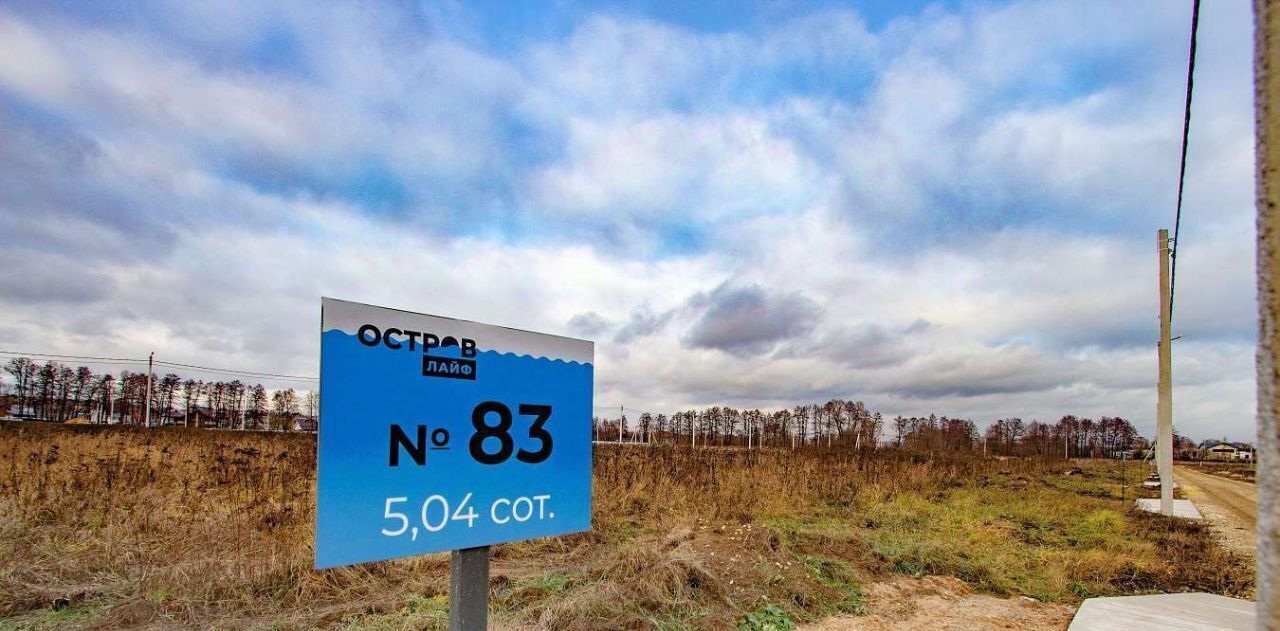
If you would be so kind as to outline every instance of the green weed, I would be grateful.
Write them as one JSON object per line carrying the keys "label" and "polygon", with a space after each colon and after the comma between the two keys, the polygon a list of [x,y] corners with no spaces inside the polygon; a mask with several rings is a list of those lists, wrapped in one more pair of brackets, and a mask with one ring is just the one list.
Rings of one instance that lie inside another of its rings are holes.
{"label": "green weed", "polygon": [[749,613],[738,625],[739,631],[789,631],[797,627],[784,610],[776,605],[770,604]]}

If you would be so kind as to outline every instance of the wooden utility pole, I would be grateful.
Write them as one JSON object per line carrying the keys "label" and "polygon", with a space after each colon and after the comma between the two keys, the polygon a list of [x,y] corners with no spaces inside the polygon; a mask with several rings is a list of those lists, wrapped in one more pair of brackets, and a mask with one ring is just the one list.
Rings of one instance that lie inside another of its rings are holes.
{"label": "wooden utility pole", "polygon": [[1157,446],[1157,464],[1161,485],[1160,512],[1165,515],[1173,515],[1173,471],[1171,352],[1170,288],[1170,264],[1168,230],[1158,229],[1160,337],[1158,348]]}

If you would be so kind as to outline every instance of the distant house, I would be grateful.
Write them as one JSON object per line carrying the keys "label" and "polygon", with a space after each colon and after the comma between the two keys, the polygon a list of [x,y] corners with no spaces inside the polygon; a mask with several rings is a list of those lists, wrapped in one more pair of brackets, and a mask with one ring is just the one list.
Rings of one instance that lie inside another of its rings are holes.
{"label": "distant house", "polygon": [[1212,440],[1201,443],[1200,447],[1205,460],[1218,461],[1252,461],[1254,457],[1254,447],[1247,443]]}
{"label": "distant house", "polygon": [[311,419],[300,413],[290,413],[286,414],[270,412],[255,429],[275,431],[316,431],[317,424],[315,420]]}
{"label": "distant house", "polygon": [[188,411],[184,411],[184,413],[173,418],[173,425],[203,428],[216,428],[220,426],[215,416],[207,410],[198,406],[194,406]]}
{"label": "distant house", "polygon": [[1148,450],[1144,449],[1130,449],[1128,450],[1120,450],[1115,452],[1115,458],[1120,458],[1133,461],[1136,460],[1145,460],[1148,456]]}
{"label": "distant house", "polygon": [[292,414],[286,421],[285,426],[286,430],[295,431],[316,432],[318,425],[317,420],[301,414]]}

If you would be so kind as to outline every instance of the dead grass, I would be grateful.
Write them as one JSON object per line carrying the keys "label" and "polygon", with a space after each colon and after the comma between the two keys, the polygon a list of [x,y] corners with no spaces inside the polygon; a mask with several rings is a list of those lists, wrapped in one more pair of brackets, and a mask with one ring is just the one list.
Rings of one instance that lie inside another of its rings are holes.
{"label": "dead grass", "polygon": [[[599,448],[594,466],[594,531],[579,535],[505,545],[494,550],[491,605],[499,627],[568,629],[756,627],[865,610],[863,586],[897,575],[954,575],[981,591],[1072,603],[1091,595],[1194,590],[1246,596],[1252,588],[1252,568],[1213,545],[1204,526],[1126,510],[1114,466],[1095,464],[1067,477],[1063,462],[940,457],[891,451],[871,453]],[[319,572],[311,570],[315,441],[304,435],[0,424],[0,626],[39,628],[444,628],[449,559],[439,555]],[[1141,472],[1130,466],[1130,497]]]}
{"label": "dead grass", "polygon": [[1203,472],[1229,479],[1251,483],[1255,482],[1256,474],[1256,467],[1254,463],[1248,462],[1215,462],[1211,461],[1191,462],[1179,461],[1177,465],[1196,469]]}

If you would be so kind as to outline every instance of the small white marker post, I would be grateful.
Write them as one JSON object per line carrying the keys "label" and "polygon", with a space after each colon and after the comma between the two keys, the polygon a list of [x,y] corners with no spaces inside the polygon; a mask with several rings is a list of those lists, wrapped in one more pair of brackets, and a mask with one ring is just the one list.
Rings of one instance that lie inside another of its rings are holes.
{"label": "small white marker post", "polygon": [[152,390],[152,385],[154,369],[154,352],[150,352],[148,362],[148,369],[146,387],[146,392],[144,426],[149,428],[151,424]]}

